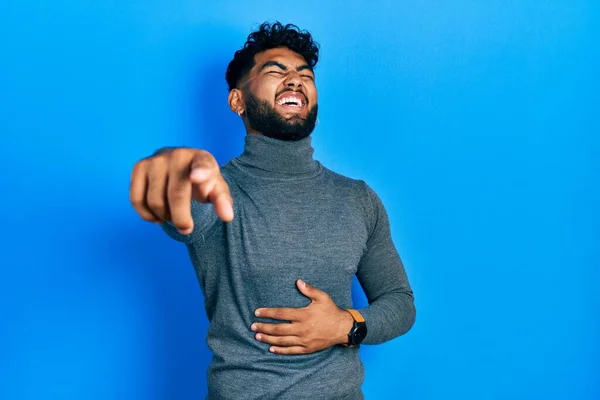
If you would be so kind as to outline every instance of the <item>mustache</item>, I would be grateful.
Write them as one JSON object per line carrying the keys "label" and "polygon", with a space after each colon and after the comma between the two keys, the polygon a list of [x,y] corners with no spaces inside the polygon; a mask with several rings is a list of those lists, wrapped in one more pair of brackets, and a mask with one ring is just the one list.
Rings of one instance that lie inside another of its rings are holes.
{"label": "mustache", "polygon": [[308,105],[309,103],[309,101],[306,95],[302,90],[285,89],[277,93],[276,94],[275,99],[276,99],[282,94],[287,92],[298,93],[302,95],[305,101],[305,104]]}

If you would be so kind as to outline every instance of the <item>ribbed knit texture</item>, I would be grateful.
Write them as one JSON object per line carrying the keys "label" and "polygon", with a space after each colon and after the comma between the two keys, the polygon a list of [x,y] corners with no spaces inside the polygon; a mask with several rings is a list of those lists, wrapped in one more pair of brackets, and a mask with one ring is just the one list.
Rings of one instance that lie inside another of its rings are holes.
{"label": "ribbed knit texture", "polygon": [[305,307],[310,301],[296,289],[295,280],[301,279],[328,293],[340,308],[352,308],[351,288],[353,276],[357,276],[369,301],[369,306],[359,310],[367,321],[368,333],[364,344],[376,344],[392,339],[408,331],[416,320],[413,295],[400,259],[391,238],[388,218],[384,207],[375,192],[362,181],[351,179],[330,171],[313,158],[311,137],[295,142],[287,142],[256,135],[246,135],[244,153],[220,168],[234,199],[234,220],[228,224],[218,220],[211,204],[191,203],[196,228],[190,235],[181,235],[169,223],[162,226],[171,237],[186,244],[203,292],[206,310],[210,324],[206,342],[214,355],[208,371],[208,399],[362,399],[363,366],[359,356],[359,349],[339,346],[308,355],[276,355],[268,351],[269,345],[257,341],[249,327],[254,321],[275,322],[255,317],[254,310],[260,307]]}

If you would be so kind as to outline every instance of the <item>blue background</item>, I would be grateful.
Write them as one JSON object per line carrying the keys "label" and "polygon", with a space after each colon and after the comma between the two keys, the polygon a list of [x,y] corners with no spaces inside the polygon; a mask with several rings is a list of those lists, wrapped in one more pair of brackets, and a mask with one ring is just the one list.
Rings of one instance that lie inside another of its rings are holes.
{"label": "blue background", "polygon": [[[310,30],[323,47],[316,78],[320,92],[320,123],[314,134],[315,156],[329,167],[345,175],[366,180],[379,193],[390,214],[394,240],[404,260],[416,296],[417,324],[407,335],[382,345],[362,347],[367,376],[363,388],[368,399],[600,399],[600,231],[599,48],[600,4],[595,1],[364,1],[245,2],[157,1],[18,1],[0,4],[0,117],[1,173],[0,399],[199,399],[206,393],[205,371],[210,357],[204,340],[207,326],[201,293],[184,247],[168,239],[158,228],[139,219],[128,202],[129,173],[135,161],[164,145],[198,146],[214,153],[222,164],[242,151],[244,132],[238,118],[226,108],[225,67],[252,28],[265,20],[281,19]],[[357,289],[356,302],[365,302]]]}

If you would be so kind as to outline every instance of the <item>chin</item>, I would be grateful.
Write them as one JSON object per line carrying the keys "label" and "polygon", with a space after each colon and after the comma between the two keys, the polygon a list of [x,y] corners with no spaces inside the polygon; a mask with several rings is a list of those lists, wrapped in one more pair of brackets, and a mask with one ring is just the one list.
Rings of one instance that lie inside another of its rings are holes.
{"label": "chin", "polygon": [[293,122],[297,121],[302,122],[306,120],[306,116],[303,116],[297,113],[295,113],[291,115],[288,113],[285,114],[281,115],[282,119],[289,122]]}

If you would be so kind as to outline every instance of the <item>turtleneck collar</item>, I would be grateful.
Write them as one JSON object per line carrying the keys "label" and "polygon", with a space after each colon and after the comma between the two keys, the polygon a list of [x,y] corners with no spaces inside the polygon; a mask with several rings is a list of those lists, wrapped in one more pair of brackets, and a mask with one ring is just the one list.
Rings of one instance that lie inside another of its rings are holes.
{"label": "turtleneck collar", "polygon": [[244,151],[240,156],[233,160],[236,165],[248,170],[249,173],[265,177],[280,178],[298,178],[312,176],[319,173],[322,168],[320,163],[313,159],[314,150],[312,146],[312,140],[311,136],[297,141],[284,141],[267,137],[263,135],[255,134],[246,134]]}

